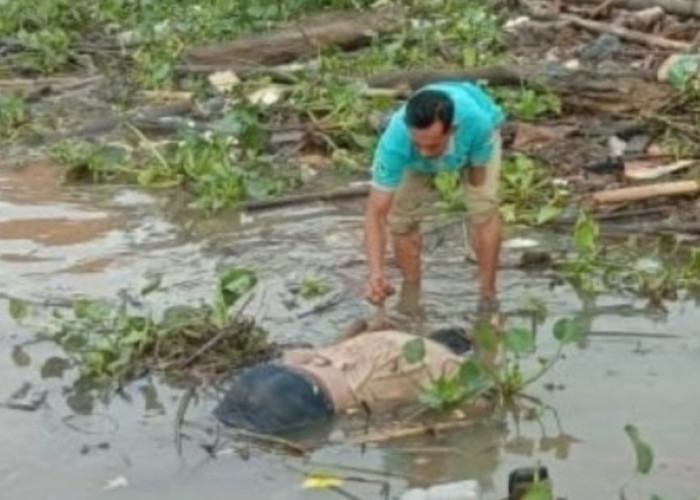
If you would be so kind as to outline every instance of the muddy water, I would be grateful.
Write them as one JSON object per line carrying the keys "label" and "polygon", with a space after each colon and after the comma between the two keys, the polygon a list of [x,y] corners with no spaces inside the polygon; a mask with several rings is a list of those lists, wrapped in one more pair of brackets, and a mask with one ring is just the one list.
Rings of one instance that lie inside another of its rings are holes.
{"label": "muddy water", "polygon": [[[545,416],[543,425],[487,422],[437,439],[422,438],[363,448],[343,444],[340,432],[330,433],[331,443],[315,451],[310,462],[233,442],[213,461],[199,445],[211,437],[196,430],[207,424],[213,400],[201,397],[190,407],[182,456],[177,455],[173,442],[174,413],[183,391],[146,378],[128,387],[123,395],[101,400],[71,384],[75,374],[55,369],[60,351],[44,343],[26,348],[30,360],[13,354],[13,346],[31,338],[33,333],[12,323],[4,311],[0,315],[0,401],[29,382],[35,392],[48,391],[45,405],[34,413],[0,408],[0,498],[33,499],[168,498],[255,499],[342,498],[337,492],[301,490],[304,471],[321,470],[356,476],[364,473],[335,468],[331,464],[387,472],[392,497],[408,487],[466,478],[479,479],[488,499],[503,498],[510,469],[540,460],[551,470],[558,494],[573,499],[615,499],[634,462],[622,428],[628,421],[637,424],[656,452],[657,466],[650,479],[634,480],[630,493],[664,492],[667,498],[690,498],[700,493],[700,398],[696,395],[700,374],[700,314],[693,302],[674,303],[665,318],[645,316],[642,304],[623,297],[605,297],[586,309],[594,331],[672,334],[666,338],[595,335],[569,351],[565,360],[531,391],[557,409],[564,433],[560,433],[553,418]],[[261,286],[250,308],[275,339],[327,343],[352,317],[370,312],[358,297],[364,270],[358,205],[317,206],[250,217],[226,217],[205,232],[197,229],[202,225],[182,223],[158,197],[129,189],[109,187],[70,189],[60,185],[51,166],[36,164],[20,172],[5,172],[0,175],[0,293],[36,304],[61,306],[80,295],[113,297],[124,287],[138,287],[146,275],[164,273],[164,288],[152,296],[159,305],[202,299],[209,296],[217,264],[230,263],[255,266],[261,274]],[[463,261],[459,231],[442,230],[427,238],[426,301],[432,326],[456,322],[475,303],[474,268]],[[501,273],[503,309],[516,310],[529,295],[545,301],[551,313],[538,338],[543,352],[554,347],[547,333],[558,316],[583,312],[583,305],[568,286],[550,287],[550,275],[505,269]],[[299,303],[289,291],[287,284],[309,272],[323,276],[334,285],[334,292],[322,301]],[[349,482],[343,488],[359,499],[382,498],[378,484]],[[555,237],[537,236],[552,245],[562,244]],[[504,263],[518,254],[507,250]]]}

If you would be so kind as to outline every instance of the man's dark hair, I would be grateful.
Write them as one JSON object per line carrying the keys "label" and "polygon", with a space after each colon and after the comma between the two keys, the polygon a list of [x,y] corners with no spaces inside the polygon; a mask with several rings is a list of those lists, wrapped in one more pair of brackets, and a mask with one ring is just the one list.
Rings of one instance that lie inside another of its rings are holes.
{"label": "man's dark hair", "polygon": [[472,343],[467,336],[466,331],[462,328],[454,327],[440,329],[430,334],[428,338],[446,347],[455,354],[460,355],[464,354],[472,349]]}
{"label": "man's dark hair", "polygon": [[454,114],[454,104],[450,97],[443,91],[429,89],[420,91],[413,95],[408,101],[406,107],[405,121],[409,127],[421,129],[431,126],[434,122],[438,120],[442,123],[445,130],[448,130],[452,125]]}

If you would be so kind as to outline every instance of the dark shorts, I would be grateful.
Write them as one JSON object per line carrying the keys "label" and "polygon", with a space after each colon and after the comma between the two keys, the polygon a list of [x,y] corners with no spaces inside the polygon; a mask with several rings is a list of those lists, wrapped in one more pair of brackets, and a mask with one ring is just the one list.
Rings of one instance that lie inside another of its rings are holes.
{"label": "dark shorts", "polygon": [[334,415],[333,404],[323,389],[309,378],[283,365],[271,363],[248,368],[239,373],[226,393],[224,398],[214,410],[214,415],[218,420],[227,425],[259,433],[272,434],[279,434],[299,431],[310,427],[328,422]]}

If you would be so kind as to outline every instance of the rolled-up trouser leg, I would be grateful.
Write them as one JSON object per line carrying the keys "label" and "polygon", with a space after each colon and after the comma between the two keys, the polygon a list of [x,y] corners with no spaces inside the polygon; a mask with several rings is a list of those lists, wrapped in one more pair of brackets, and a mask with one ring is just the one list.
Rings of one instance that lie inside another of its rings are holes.
{"label": "rolled-up trouser leg", "polygon": [[492,156],[486,166],[476,168],[486,168],[486,176],[484,182],[478,187],[473,186],[469,183],[468,176],[468,170],[464,169],[462,176],[462,182],[464,190],[465,201],[467,209],[467,220],[471,223],[487,222],[491,217],[499,215],[499,209],[500,197],[499,192],[500,188],[501,152],[501,138],[500,131],[496,130],[492,136],[493,146]]}
{"label": "rolled-up trouser leg", "polygon": [[420,315],[421,311],[420,303],[421,259],[422,240],[420,232],[420,224],[430,199],[432,179],[432,174],[423,174],[411,171],[406,171],[399,187],[394,195],[393,203],[388,216],[389,231],[392,236],[396,258],[404,279],[401,288],[398,306],[400,312],[410,315]]}

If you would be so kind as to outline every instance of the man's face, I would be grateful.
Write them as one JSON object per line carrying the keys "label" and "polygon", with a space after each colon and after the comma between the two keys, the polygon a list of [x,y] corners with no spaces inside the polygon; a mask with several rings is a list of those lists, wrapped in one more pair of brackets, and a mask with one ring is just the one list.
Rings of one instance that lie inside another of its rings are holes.
{"label": "man's face", "polygon": [[417,128],[411,128],[410,130],[413,143],[423,157],[429,158],[433,158],[441,156],[447,148],[451,134],[451,129],[445,129],[443,123],[437,120],[429,126],[421,129]]}

